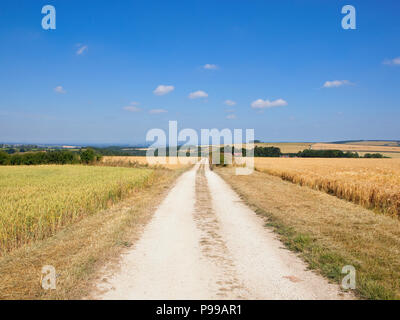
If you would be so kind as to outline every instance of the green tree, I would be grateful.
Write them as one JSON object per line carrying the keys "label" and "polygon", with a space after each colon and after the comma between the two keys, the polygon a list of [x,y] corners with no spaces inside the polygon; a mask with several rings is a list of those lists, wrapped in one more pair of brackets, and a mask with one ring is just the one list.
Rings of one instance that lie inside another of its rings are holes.
{"label": "green tree", "polygon": [[81,162],[87,164],[95,162],[95,161],[97,158],[97,156],[95,150],[91,148],[87,148],[86,150],[81,152],[80,154]]}
{"label": "green tree", "polygon": [[9,164],[10,157],[9,154],[3,151],[0,151],[0,165],[5,165]]}
{"label": "green tree", "polygon": [[384,158],[384,156],[382,154],[378,153],[366,153],[364,156],[364,158]]}

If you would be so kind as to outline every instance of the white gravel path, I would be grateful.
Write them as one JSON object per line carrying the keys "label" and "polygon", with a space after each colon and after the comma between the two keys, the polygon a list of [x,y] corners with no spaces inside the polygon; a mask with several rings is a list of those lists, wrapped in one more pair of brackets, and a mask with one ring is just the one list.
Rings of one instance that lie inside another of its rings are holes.
{"label": "white gravel path", "polygon": [[341,299],[350,297],[341,293],[340,289],[312,271],[308,271],[304,262],[293,253],[285,249],[273,232],[264,227],[265,221],[248,208],[226,182],[205,165],[197,164],[194,168],[182,175],[158,208],[149,224],[145,228],[141,238],[121,259],[121,267],[113,274],[103,276],[107,279],[98,284],[97,299]]}

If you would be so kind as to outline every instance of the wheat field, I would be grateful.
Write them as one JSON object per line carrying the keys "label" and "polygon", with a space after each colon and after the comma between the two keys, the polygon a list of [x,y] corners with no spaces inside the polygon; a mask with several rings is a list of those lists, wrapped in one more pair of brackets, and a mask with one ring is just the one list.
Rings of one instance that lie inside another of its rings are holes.
{"label": "wheat field", "polygon": [[132,191],[145,185],[152,178],[153,170],[149,169],[137,169],[66,165],[62,166],[52,165],[42,165],[38,166],[18,166],[0,167],[0,255],[29,242],[45,238],[54,234],[62,227],[72,223],[85,216],[107,207],[113,203],[129,195]]}
{"label": "wheat field", "polygon": [[127,166],[134,167],[138,166],[159,167],[170,169],[178,169],[187,167],[197,162],[199,158],[195,157],[181,157],[172,159],[171,157],[157,157],[135,156],[104,156],[101,161],[101,165],[122,166]]}
{"label": "wheat field", "polygon": [[255,166],[256,170],[264,172],[281,177],[283,179],[329,193],[363,206],[370,209],[375,209],[380,212],[394,216],[400,217],[400,159],[328,159],[316,158],[312,159],[306,158],[255,158]]}
{"label": "wheat field", "polygon": [[256,146],[263,147],[276,147],[280,148],[282,153],[296,153],[302,151],[306,149],[319,150],[338,150],[345,151],[358,152],[360,156],[364,156],[367,153],[381,153],[383,156],[391,158],[400,158],[400,148],[397,143],[384,141],[375,143],[365,141],[367,142],[339,144],[333,143],[256,143]]}
{"label": "wheat field", "polygon": [[311,145],[311,149],[316,150],[337,150],[357,152],[368,152],[373,153],[377,152],[396,153],[400,153],[400,147],[396,146],[376,146],[361,144],[342,144],[322,143],[315,143]]}

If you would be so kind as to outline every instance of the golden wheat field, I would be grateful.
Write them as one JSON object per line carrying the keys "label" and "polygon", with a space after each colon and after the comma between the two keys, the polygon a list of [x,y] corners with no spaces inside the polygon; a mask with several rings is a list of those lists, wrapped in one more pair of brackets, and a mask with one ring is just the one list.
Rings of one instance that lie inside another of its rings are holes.
{"label": "golden wheat field", "polygon": [[384,213],[394,216],[400,217],[400,159],[328,159],[316,158],[312,159],[308,158],[255,158],[255,164],[256,170],[264,172],[281,177],[283,179],[329,193],[371,209],[376,209]]}
{"label": "golden wheat field", "polygon": [[53,165],[41,165],[39,166],[14,166],[0,167],[0,253],[11,250],[31,241],[45,238],[52,235],[61,227],[77,221],[82,217],[107,207],[113,203],[129,195],[132,191],[145,185],[152,178],[153,170],[149,169],[137,169],[106,167],[65,165],[61,166]]}
{"label": "golden wheat field", "polygon": [[134,167],[137,166],[150,166],[161,167],[171,169],[178,169],[187,167],[197,162],[199,160],[195,157],[185,157],[173,158],[176,159],[172,161],[170,157],[166,157],[165,160],[161,157],[132,156],[104,156],[102,159],[101,164],[106,165],[113,165],[117,166],[119,165],[123,166],[125,165]]}

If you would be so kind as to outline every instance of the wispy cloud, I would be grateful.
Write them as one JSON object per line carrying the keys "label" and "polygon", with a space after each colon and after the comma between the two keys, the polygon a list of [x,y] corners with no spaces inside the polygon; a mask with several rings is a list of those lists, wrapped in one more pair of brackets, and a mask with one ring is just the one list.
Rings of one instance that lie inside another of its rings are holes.
{"label": "wispy cloud", "polygon": [[387,65],[396,66],[400,66],[400,57],[395,57],[397,58],[389,59],[385,59],[383,62],[383,64]]}
{"label": "wispy cloud", "polygon": [[233,106],[236,105],[236,102],[232,100],[228,100],[230,99],[226,100],[225,99],[224,104],[225,104],[229,106]]}
{"label": "wispy cloud", "polygon": [[234,114],[230,114],[226,116],[226,118],[232,120],[232,119],[236,119],[236,115]]}
{"label": "wispy cloud", "polygon": [[159,96],[167,94],[175,89],[175,87],[171,85],[159,85],[153,92],[154,94]]}
{"label": "wispy cloud", "polygon": [[218,68],[219,67],[215,64],[206,64],[202,67],[205,69],[210,70],[217,70]]}
{"label": "wispy cloud", "polygon": [[61,94],[65,94],[66,92],[66,91],[62,86],[58,86],[54,88],[54,91],[57,93]]}
{"label": "wispy cloud", "polygon": [[88,50],[88,46],[86,45],[79,45],[79,48],[76,52],[77,55],[81,55],[86,51]]}
{"label": "wispy cloud", "polygon": [[164,109],[152,109],[150,110],[149,111],[150,114],[156,114],[165,113],[168,111]]}
{"label": "wispy cloud", "polygon": [[259,99],[257,100],[256,100],[251,103],[251,107],[255,109],[261,109],[277,107],[285,106],[288,104],[285,100],[281,99],[273,100],[274,101]]}
{"label": "wispy cloud", "polygon": [[350,81],[346,80],[334,80],[332,81],[326,81],[323,85],[324,88],[329,88],[338,87],[346,85],[351,85],[352,83]]}
{"label": "wispy cloud", "polygon": [[138,107],[137,106],[141,103],[133,101],[135,102],[131,102],[130,105],[123,107],[124,110],[131,112],[138,112],[142,110]]}
{"label": "wispy cloud", "polygon": [[206,98],[208,97],[208,94],[205,92],[201,90],[200,90],[193,92],[189,94],[189,98],[191,99]]}
{"label": "wispy cloud", "polygon": [[137,112],[141,111],[141,109],[135,106],[126,106],[122,108],[125,110],[131,112]]}

